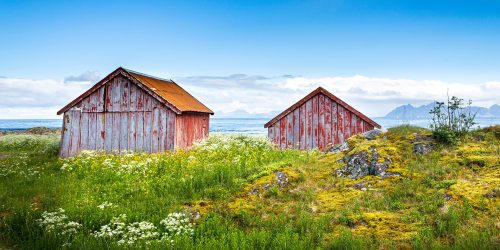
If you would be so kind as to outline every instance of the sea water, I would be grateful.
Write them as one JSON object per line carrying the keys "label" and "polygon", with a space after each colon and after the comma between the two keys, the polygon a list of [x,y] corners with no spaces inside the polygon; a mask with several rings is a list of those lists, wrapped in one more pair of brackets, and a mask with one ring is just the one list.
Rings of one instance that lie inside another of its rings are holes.
{"label": "sea water", "polygon": [[[268,130],[264,128],[264,124],[272,118],[210,118],[210,132],[233,133],[237,134],[260,135],[266,135]],[[62,128],[62,119],[0,119],[0,130],[23,130],[35,127]],[[380,124],[384,128],[388,128],[400,125],[407,124],[423,127],[429,127],[431,121],[426,119],[418,120],[402,120],[382,118],[373,118],[373,120]],[[477,125],[475,126],[483,127],[500,124],[500,118],[476,118]]]}

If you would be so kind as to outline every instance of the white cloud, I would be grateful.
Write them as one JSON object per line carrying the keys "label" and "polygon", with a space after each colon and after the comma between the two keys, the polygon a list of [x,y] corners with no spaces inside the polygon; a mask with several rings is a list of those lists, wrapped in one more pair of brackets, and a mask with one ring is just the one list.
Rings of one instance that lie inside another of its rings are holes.
{"label": "white cloud", "polygon": [[57,118],[56,112],[61,108],[86,90],[91,86],[91,82],[66,82],[58,80],[39,80],[11,78],[0,78],[0,118]]}
{"label": "white cloud", "polygon": [[261,77],[238,75],[238,78],[224,77],[198,77],[178,78],[178,82],[217,112],[230,112],[242,109],[251,113],[264,113],[283,110],[299,100],[313,90],[320,86],[324,87],[335,95],[369,116],[383,116],[397,106],[404,104],[422,105],[437,100],[444,100],[448,90],[450,95],[455,95],[467,99],[472,99],[474,105],[489,107],[494,104],[500,103],[500,82],[496,81],[474,84],[449,83],[444,81],[377,78],[356,75],[349,77],[331,77],[313,78],[288,76],[280,77]]}
{"label": "white cloud", "polygon": [[[322,86],[367,115],[375,117],[384,115],[397,106],[409,103],[415,105],[427,104],[433,100],[445,100],[447,89],[450,94],[473,100],[474,105],[489,107],[493,104],[500,104],[500,81],[495,81],[473,84],[452,83],[434,80],[421,80],[378,78],[362,76],[313,78],[290,76],[268,77],[239,74],[227,76],[204,76],[178,77],[174,80],[217,113],[244,110],[250,113],[265,113],[284,110],[316,88]],[[82,76],[65,79],[73,81],[0,78],[0,118],[56,118],[55,112],[89,88],[97,81],[94,77],[86,78]]]}

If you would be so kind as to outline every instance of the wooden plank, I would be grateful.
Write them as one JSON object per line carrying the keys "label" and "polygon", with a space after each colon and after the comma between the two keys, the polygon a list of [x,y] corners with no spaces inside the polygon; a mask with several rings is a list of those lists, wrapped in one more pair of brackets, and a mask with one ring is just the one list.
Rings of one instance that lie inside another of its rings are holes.
{"label": "wooden plank", "polygon": [[287,126],[286,141],[287,139],[286,146],[288,148],[293,148],[293,113],[294,112],[290,113],[286,116],[286,128]]}
{"label": "wooden plank", "polygon": [[208,114],[204,114],[204,120],[205,122],[203,130],[204,128],[204,135],[203,139],[205,140],[208,139],[209,135],[210,118],[210,115]]}
{"label": "wooden plank", "polygon": [[326,149],[328,149],[332,146],[333,142],[332,133],[332,126],[331,107],[331,100],[329,97],[325,97],[324,108],[324,127],[325,135],[324,133],[325,141],[325,145]]}
{"label": "wooden plank", "polygon": [[91,109],[90,104],[90,96],[87,97],[83,99],[82,100],[80,106],[82,110],[82,112],[90,112]]}
{"label": "wooden plank", "polygon": [[117,112],[121,111],[121,104],[122,86],[122,77],[117,77],[114,82],[113,101],[113,110],[111,111]]}
{"label": "wooden plank", "polygon": [[332,122],[332,136],[333,144],[335,145],[339,143],[340,142],[338,134],[338,111],[338,106],[336,102],[332,100],[331,102],[332,106],[331,110]]}
{"label": "wooden plank", "polygon": [[106,89],[106,85],[102,86],[104,87],[99,88],[96,92],[97,92],[96,101],[96,108],[95,112],[104,112],[105,105]]}
{"label": "wooden plank", "polygon": [[112,95],[113,89],[113,84],[114,80],[113,79],[106,83],[105,88],[106,89],[105,96],[105,111],[112,111],[113,101],[112,102],[113,93]]}
{"label": "wooden plank", "polygon": [[137,87],[136,98],[137,98],[136,105],[136,110],[139,111],[145,111],[144,106],[144,96],[145,92],[138,88]]}
{"label": "wooden plank", "polygon": [[152,130],[152,112],[145,112],[144,119],[144,148],[145,152],[151,152],[151,148]]}
{"label": "wooden plank", "polygon": [[131,112],[137,111],[137,94],[138,88],[135,84],[131,83],[130,83],[129,87],[130,95],[129,111],[133,111]]}
{"label": "wooden plank", "polygon": [[129,125],[128,124],[128,112],[120,112],[119,114],[118,112],[120,119],[120,138],[119,147],[120,152],[127,152],[128,150],[128,135],[129,137],[128,129]]}
{"label": "wooden plank", "polygon": [[[122,78],[121,85],[121,103],[120,107],[122,112],[127,111],[129,111],[130,97],[130,90],[129,86],[130,82],[128,79]],[[127,144],[127,149],[128,147],[128,142]]]}
{"label": "wooden plank", "polygon": [[325,103],[325,99],[324,95],[320,94],[318,96],[318,113],[319,111],[318,118],[318,147],[320,150],[324,150],[325,146],[325,126],[324,128],[325,122],[325,107],[324,109]]}
{"label": "wooden plank", "polygon": [[356,133],[358,134],[362,133],[362,128],[361,124],[362,120],[360,117],[356,116]]}
{"label": "wooden plank", "polygon": [[135,149],[137,152],[141,152],[145,151],[144,140],[144,112],[135,112],[136,132],[135,138],[136,137],[135,141],[136,145]]}
{"label": "wooden plank", "polygon": [[116,112],[118,113],[111,113],[112,115],[112,132],[113,130],[112,136],[112,140],[111,149],[114,150],[120,150],[121,126],[121,120],[120,113]]}
{"label": "wooden plank", "polygon": [[294,110],[293,115],[293,148],[299,148],[300,146],[300,109],[298,108]]}
{"label": "wooden plank", "polygon": [[306,103],[306,125],[306,133],[305,142],[306,140],[305,146],[306,144],[305,149],[309,150],[313,148],[312,144],[313,134],[313,115],[312,100],[308,100]]}
{"label": "wooden plank", "polygon": [[160,152],[164,152],[168,149],[166,147],[167,143],[166,141],[167,139],[166,133],[167,131],[167,115],[166,108],[161,108],[163,109],[159,109],[159,150]]}
{"label": "wooden plank", "polygon": [[350,127],[351,117],[351,112],[345,108],[344,109],[344,139],[347,140],[351,135]]}
{"label": "wooden plank", "polygon": [[[97,113],[93,113],[95,112],[91,113],[88,113],[89,125],[88,140],[88,144],[87,146],[88,150],[95,150],[96,146],[95,144],[97,132],[97,125],[96,121]],[[91,109],[94,108],[93,106]]]}
{"label": "wooden plank", "polygon": [[175,132],[175,122],[176,116],[174,112],[170,110],[168,110],[167,115],[168,113],[167,122],[167,148],[169,151],[173,151],[174,150]]}
{"label": "wooden plank", "polygon": [[286,148],[287,140],[286,135],[287,131],[286,126],[286,119],[284,116],[284,118],[280,120],[280,147],[281,149],[285,149]]}
{"label": "wooden plank", "polygon": [[313,112],[312,123],[313,132],[312,137],[312,149],[317,148],[318,148],[319,143],[318,136],[319,136],[318,129],[318,120],[319,116],[318,103],[318,97],[317,95],[312,98],[312,108]]}
{"label": "wooden plank", "polygon": [[81,113],[80,122],[80,151],[84,150],[88,150],[89,148],[88,141],[89,143],[89,113],[85,112],[83,112]]}
{"label": "wooden plank", "polygon": [[80,147],[79,149],[80,143],[80,124],[81,112],[77,110],[73,111],[68,111],[70,115],[71,124],[70,141],[70,149],[69,156],[76,156],[80,151]]}
{"label": "wooden plank", "polygon": [[153,111],[153,97],[150,96],[143,92],[143,106],[145,107],[143,107],[145,111]]}
{"label": "wooden plank", "polygon": [[127,112],[128,118],[128,150],[131,151],[137,151],[136,146],[136,135],[137,123],[136,124],[137,117],[137,113],[139,112],[129,112],[128,114]]}
{"label": "wooden plank", "polygon": [[60,157],[64,158],[69,156],[70,140],[71,122],[70,117],[68,112],[72,112],[73,111],[68,111],[63,114],[63,124],[61,134],[61,136]]}
{"label": "wooden plank", "polygon": [[[113,149],[113,136],[115,136],[113,133],[113,113],[108,112],[106,113],[105,114],[105,146],[104,148],[107,153],[110,153]],[[118,136],[118,131],[116,131],[116,132]]]}
{"label": "wooden plank", "polygon": [[95,113],[96,117],[96,147],[95,145],[96,150],[104,150],[105,148],[106,128],[106,126],[105,113]]}
{"label": "wooden plank", "polygon": [[153,111],[152,122],[152,127],[151,146],[151,152],[154,153],[158,152],[159,148],[159,127],[160,123],[159,122],[160,117],[160,112],[158,108],[155,108]]}
{"label": "wooden plank", "polygon": [[302,151],[303,150],[305,149],[306,127],[306,108],[305,104],[300,106],[299,111],[299,147]]}
{"label": "wooden plank", "polygon": [[353,113],[351,113],[351,124],[350,122],[351,128],[351,136],[357,134],[356,127],[357,122],[356,119],[356,115]]}
{"label": "wooden plank", "polygon": [[345,141],[344,136],[344,109],[341,105],[337,105],[337,112],[338,116],[337,129],[338,139],[339,139],[338,143],[342,143]]}
{"label": "wooden plank", "polygon": [[275,128],[273,126],[269,126],[268,129],[268,138],[270,142],[274,143],[275,138],[274,137]]}

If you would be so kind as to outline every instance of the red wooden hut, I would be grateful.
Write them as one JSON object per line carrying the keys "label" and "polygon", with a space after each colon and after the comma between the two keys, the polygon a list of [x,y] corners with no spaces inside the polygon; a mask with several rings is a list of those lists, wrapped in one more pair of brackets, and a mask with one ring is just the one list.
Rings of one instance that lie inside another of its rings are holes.
{"label": "red wooden hut", "polygon": [[120,67],[114,71],[56,113],[64,114],[60,155],[62,157],[74,156],[83,150],[128,151],[159,152],[190,148],[194,141],[207,138],[209,126],[209,116],[214,113],[203,104],[171,80],[162,79],[125,69]]}
{"label": "red wooden hut", "polygon": [[321,150],[326,150],[332,145],[338,144],[343,142],[352,135],[365,132],[381,126],[320,86],[315,90],[277,116],[263,126],[268,129],[268,137],[280,148],[297,148],[304,150],[318,148]]}

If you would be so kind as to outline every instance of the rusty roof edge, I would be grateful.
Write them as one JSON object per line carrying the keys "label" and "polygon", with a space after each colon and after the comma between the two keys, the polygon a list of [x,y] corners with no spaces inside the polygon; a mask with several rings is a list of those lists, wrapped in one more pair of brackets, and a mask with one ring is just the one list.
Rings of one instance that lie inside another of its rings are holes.
{"label": "rusty roof edge", "polygon": [[298,107],[299,107],[311,98],[320,93],[324,94],[344,107],[353,113],[365,120],[372,125],[377,128],[381,128],[381,126],[377,123],[365,115],[348,104],[322,87],[318,87],[318,88],[314,90],[306,96],[301,99],[292,105],[284,111],[272,119],[264,125],[264,128],[268,128],[270,126],[274,124],[282,118],[290,113]]}
{"label": "rusty roof edge", "polygon": [[[151,92],[155,95],[152,95],[157,99],[161,99],[164,103],[162,104],[168,103],[168,105],[165,105],[172,109],[175,113],[180,114],[183,112],[182,110],[155,91],[155,89],[151,88],[144,83],[140,80],[133,76],[131,73],[139,74],[144,76],[149,77],[148,75],[132,71],[130,72],[126,69],[123,70],[127,73],[128,77],[129,76],[134,80],[139,83],[140,83]],[[164,81],[166,80],[161,80]]]}
{"label": "rusty roof edge", "polygon": [[[170,80],[171,82],[175,84],[181,89],[184,91],[190,96],[197,101],[203,106],[210,111],[209,114],[214,115],[214,112],[203,103],[197,99],[197,98],[192,95],[178,84],[173,80]],[[199,112],[202,113],[206,113],[204,112]],[[200,111],[195,111],[198,112]]]}
{"label": "rusty roof edge", "polygon": [[144,76],[155,79],[162,81],[170,82],[172,83],[174,82],[170,79],[162,78],[154,76],[140,72],[133,70],[125,68],[122,68],[126,71],[130,73],[132,73]]}

